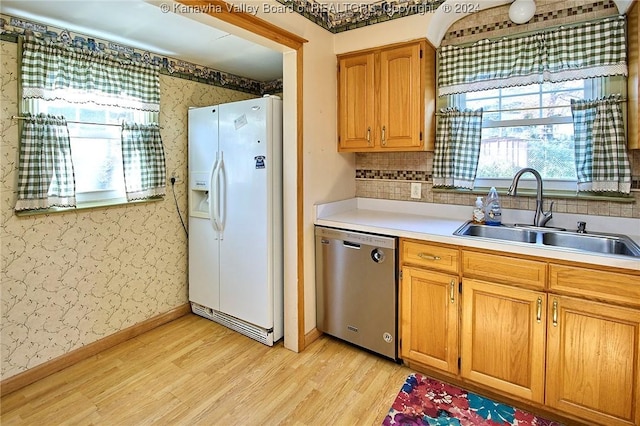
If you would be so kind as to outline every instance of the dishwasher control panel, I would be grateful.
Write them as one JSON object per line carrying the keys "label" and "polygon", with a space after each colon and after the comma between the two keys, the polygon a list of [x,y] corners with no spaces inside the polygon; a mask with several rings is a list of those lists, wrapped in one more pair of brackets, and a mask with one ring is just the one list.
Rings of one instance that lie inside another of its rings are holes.
{"label": "dishwasher control panel", "polygon": [[357,232],[332,228],[316,227],[316,237],[322,237],[328,241],[332,239],[341,240],[350,242],[360,244],[384,248],[395,249],[396,247],[396,237],[381,236],[373,234],[368,234]]}

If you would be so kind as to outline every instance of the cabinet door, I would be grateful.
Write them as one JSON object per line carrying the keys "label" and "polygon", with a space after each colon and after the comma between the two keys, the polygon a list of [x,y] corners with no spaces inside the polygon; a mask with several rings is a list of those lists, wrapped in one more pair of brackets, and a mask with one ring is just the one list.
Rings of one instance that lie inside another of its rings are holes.
{"label": "cabinet door", "polygon": [[549,300],[546,405],[602,424],[613,425],[640,425],[640,414],[639,374],[640,368],[640,311],[567,297],[550,296]]}
{"label": "cabinet door", "polygon": [[511,395],[542,403],[544,398],[544,390],[546,299],[545,293],[475,280],[463,279],[462,295],[461,368],[462,377]]}
{"label": "cabinet door", "polygon": [[344,57],[339,60],[338,91],[339,151],[352,151],[373,149],[375,134],[375,89],[374,75],[375,57],[374,53],[361,54],[363,55]]}
{"label": "cabinet door", "polygon": [[455,374],[458,370],[458,311],[459,301],[457,276],[444,274],[415,268],[404,267],[402,271],[403,275],[401,285],[401,322],[402,344],[401,354],[402,358],[412,360],[431,367]]}
{"label": "cabinet door", "polygon": [[424,124],[424,93],[422,89],[424,84],[424,63],[421,59],[421,43],[414,43],[409,45],[382,50],[380,54],[380,138],[379,142],[382,149],[407,148],[423,146],[422,135]]}

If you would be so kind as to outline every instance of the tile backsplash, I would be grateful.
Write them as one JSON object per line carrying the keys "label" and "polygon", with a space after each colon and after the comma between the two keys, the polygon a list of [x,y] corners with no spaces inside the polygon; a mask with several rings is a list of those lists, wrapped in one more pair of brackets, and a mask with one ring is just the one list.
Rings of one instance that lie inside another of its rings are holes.
{"label": "tile backsplash", "polygon": [[[433,181],[432,176],[433,152],[403,152],[399,153],[356,153],[356,197],[396,200],[415,201],[471,206],[478,194],[469,192],[432,190]],[[631,150],[630,155],[633,176],[632,191],[633,201],[622,201],[590,200],[573,197],[544,197],[554,201],[554,211],[560,213],[572,213],[633,218],[640,218],[640,150]],[[524,196],[501,198],[502,204],[504,208],[535,210],[536,197]],[[421,200],[411,199],[411,182],[422,182]]]}
{"label": "tile backsplash", "polygon": [[483,38],[507,36],[514,33],[524,33],[539,30],[548,27],[601,18],[619,14],[617,7],[613,0],[536,0],[536,11],[531,20],[524,24],[515,24],[509,20],[508,15],[510,4],[483,10],[469,15],[452,24],[448,29],[442,41],[441,45],[460,44],[474,42]]}

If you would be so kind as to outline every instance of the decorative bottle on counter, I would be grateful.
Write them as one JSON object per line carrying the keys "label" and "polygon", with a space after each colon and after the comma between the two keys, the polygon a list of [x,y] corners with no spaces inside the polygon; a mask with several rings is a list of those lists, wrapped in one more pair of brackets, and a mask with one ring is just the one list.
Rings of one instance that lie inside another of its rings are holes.
{"label": "decorative bottle on counter", "polygon": [[486,200],[485,217],[485,224],[490,225],[498,226],[502,224],[501,214],[501,209],[499,197],[497,191],[495,187],[491,187],[488,195]]}
{"label": "decorative bottle on counter", "polygon": [[478,196],[475,202],[475,206],[473,212],[472,219],[473,223],[480,224],[486,223],[485,222],[485,214],[484,207],[482,199],[482,197]]}

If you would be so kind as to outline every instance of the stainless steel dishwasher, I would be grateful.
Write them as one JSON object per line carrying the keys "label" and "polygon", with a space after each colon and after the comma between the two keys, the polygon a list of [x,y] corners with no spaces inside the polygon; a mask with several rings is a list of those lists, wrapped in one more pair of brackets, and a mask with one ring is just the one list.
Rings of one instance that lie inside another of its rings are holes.
{"label": "stainless steel dishwasher", "polygon": [[317,328],[321,331],[397,361],[397,281],[396,238],[316,226],[315,230],[316,266],[316,290]]}

